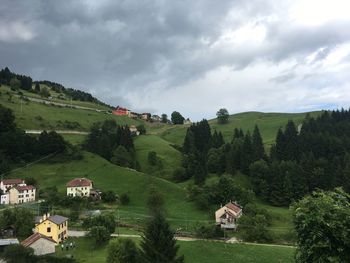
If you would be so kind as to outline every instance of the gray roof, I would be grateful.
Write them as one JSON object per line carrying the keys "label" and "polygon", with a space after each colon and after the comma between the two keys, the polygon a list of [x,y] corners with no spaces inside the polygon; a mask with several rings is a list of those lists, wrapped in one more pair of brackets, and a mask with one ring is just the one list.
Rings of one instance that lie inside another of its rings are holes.
{"label": "gray roof", "polygon": [[61,224],[66,221],[68,220],[68,218],[58,215],[55,215],[51,216],[47,219],[56,224]]}
{"label": "gray roof", "polygon": [[[49,220],[54,223],[57,224],[61,224],[66,221],[68,220],[68,218],[58,215],[54,215],[47,218],[47,220]],[[43,218],[40,216],[36,216],[35,219],[35,223],[38,224],[41,222],[39,221]]]}
{"label": "gray roof", "polygon": [[19,244],[19,243],[18,239],[0,239],[0,246],[6,246],[14,244]]}

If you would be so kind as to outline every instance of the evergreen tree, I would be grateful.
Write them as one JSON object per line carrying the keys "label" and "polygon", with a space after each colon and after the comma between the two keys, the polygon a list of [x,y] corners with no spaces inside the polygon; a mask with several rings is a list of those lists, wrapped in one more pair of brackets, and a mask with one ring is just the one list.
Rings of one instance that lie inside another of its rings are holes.
{"label": "evergreen tree", "polygon": [[37,81],[35,84],[35,88],[34,89],[36,93],[40,93],[40,85]]}
{"label": "evergreen tree", "polygon": [[285,159],[286,160],[298,160],[299,155],[298,142],[298,133],[295,125],[293,121],[291,120],[287,122],[286,128],[284,133],[285,147],[284,153]]}
{"label": "evergreen tree", "polygon": [[253,153],[254,149],[252,147],[252,141],[251,136],[249,132],[247,132],[244,138],[243,144],[241,149],[240,164],[242,172],[246,173],[244,174],[249,174],[249,167],[250,165],[253,161]]}
{"label": "evergreen tree", "polygon": [[275,154],[276,158],[281,161],[282,160],[286,160],[286,140],[283,132],[281,128],[280,128],[277,133],[276,139]]}
{"label": "evergreen tree", "polygon": [[253,155],[252,160],[255,161],[263,159],[266,159],[266,156],[263,143],[262,137],[261,137],[259,129],[257,125],[255,125],[255,126],[252,137],[252,141]]}
{"label": "evergreen tree", "polygon": [[176,243],[175,239],[174,234],[171,230],[169,225],[164,216],[163,203],[161,194],[154,188],[151,190],[148,201],[148,205],[150,209],[152,216],[147,223],[145,228],[143,237],[141,242],[142,256],[145,262],[154,263],[184,263],[184,256],[177,256],[178,251],[179,247]]}

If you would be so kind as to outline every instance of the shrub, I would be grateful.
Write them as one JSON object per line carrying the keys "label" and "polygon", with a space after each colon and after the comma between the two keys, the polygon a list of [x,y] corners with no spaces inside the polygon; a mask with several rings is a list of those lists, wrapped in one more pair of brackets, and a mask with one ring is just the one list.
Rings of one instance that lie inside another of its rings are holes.
{"label": "shrub", "polygon": [[125,193],[124,193],[120,195],[119,199],[121,204],[124,205],[128,205],[130,203],[130,199],[128,195]]}

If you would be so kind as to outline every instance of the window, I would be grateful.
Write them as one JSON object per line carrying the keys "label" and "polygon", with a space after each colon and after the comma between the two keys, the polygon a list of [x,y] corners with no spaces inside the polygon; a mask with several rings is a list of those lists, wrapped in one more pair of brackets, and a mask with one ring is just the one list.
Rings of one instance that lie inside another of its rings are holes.
{"label": "window", "polygon": [[47,232],[50,233],[51,231],[51,227],[47,227]]}

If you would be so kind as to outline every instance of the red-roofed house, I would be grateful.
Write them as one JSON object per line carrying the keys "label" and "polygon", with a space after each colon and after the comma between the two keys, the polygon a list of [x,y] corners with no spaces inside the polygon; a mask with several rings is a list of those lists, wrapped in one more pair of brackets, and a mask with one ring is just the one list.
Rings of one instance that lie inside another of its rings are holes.
{"label": "red-roofed house", "polygon": [[84,178],[76,178],[67,183],[67,196],[76,197],[74,196],[79,196],[83,197],[84,196],[89,197],[90,195],[90,191],[91,191],[93,187],[93,183],[91,180]]}
{"label": "red-roofed house", "polygon": [[131,111],[126,108],[125,108],[118,106],[117,106],[115,110],[112,112],[114,115],[121,116],[129,116],[130,118],[131,112]]}
{"label": "red-roofed house", "polygon": [[236,203],[229,202],[224,206],[223,206],[215,212],[215,214],[216,224],[221,226],[221,228],[232,229],[236,229],[237,225],[237,219],[242,216],[242,208]]}
{"label": "red-roofed house", "polygon": [[46,236],[39,233],[35,233],[20,243],[23,245],[21,246],[33,248],[35,256],[36,255],[42,255],[51,254],[55,253],[55,249],[56,243],[52,238]]}
{"label": "red-roofed house", "polygon": [[0,189],[4,192],[5,192],[11,188],[18,185],[19,186],[26,185],[24,180],[22,179],[3,179],[5,180],[1,180],[0,185]]}
{"label": "red-roofed house", "polygon": [[34,186],[28,185],[23,185],[19,186],[15,186],[11,188],[8,192],[9,192],[9,203],[12,204],[18,204],[30,202],[34,202],[36,197],[36,189]]}

